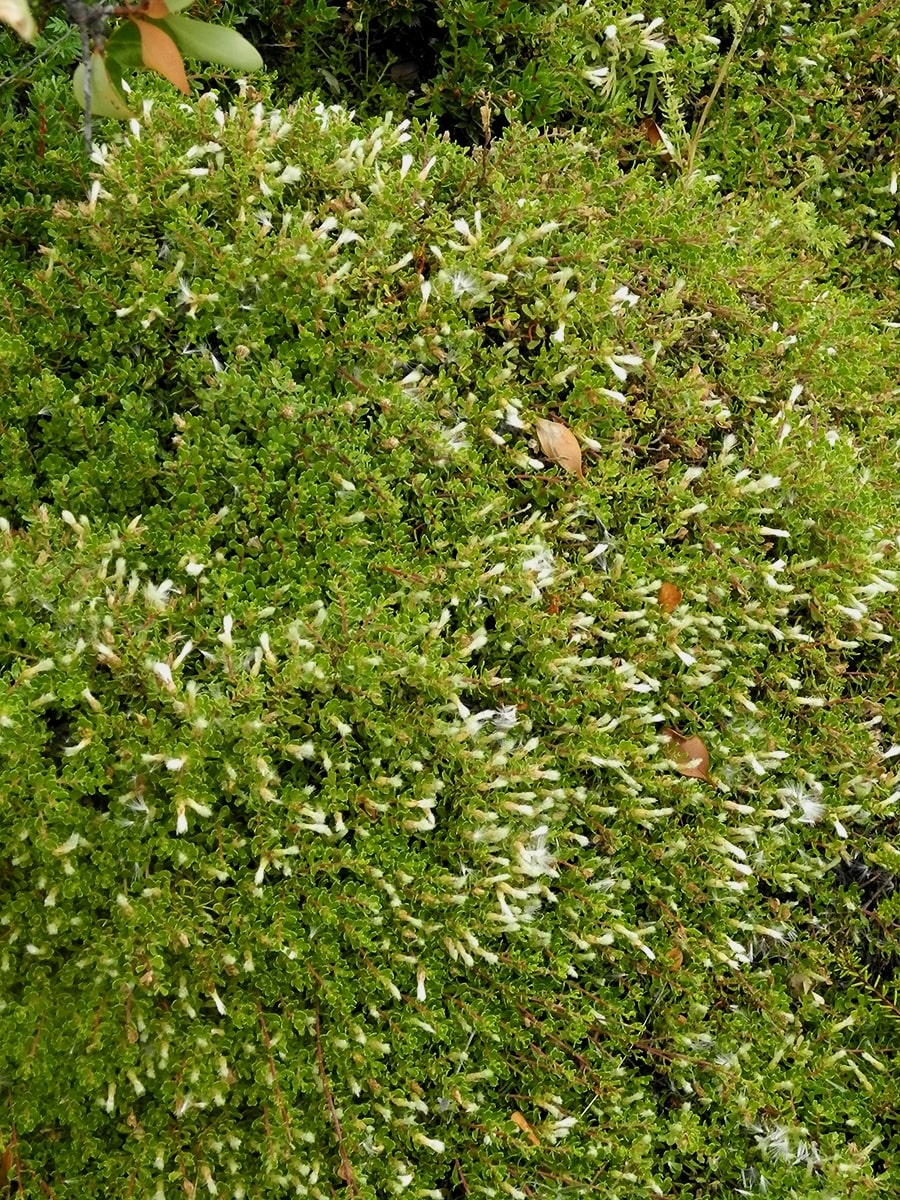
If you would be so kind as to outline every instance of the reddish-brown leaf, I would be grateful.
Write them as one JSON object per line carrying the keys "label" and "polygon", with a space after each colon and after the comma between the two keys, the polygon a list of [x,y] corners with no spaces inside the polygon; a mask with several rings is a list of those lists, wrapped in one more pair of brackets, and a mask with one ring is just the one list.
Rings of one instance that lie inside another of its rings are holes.
{"label": "reddish-brown leaf", "polygon": [[536,421],[536,433],[543,453],[551,461],[563,467],[563,469],[583,478],[581,448],[574,434],[564,424],[539,418]]}
{"label": "reddish-brown leaf", "polygon": [[136,19],[135,23],[140,31],[143,63],[147,68],[156,71],[186,95],[191,94],[181,53],[173,39],[161,28],[143,20]]}
{"label": "reddish-brown leaf", "polygon": [[146,7],[142,8],[141,15],[156,20],[161,20],[171,15],[168,7],[164,0],[146,0]]}
{"label": "reddish-brown leaf", "polygon": [[8,1184],[13,1160],[13,1156],[11,1148],[7,1147],[0,1156],[0,1188],[4,1187]]}
{"label": "reddish-brown leaf", "polygon": [[648,117],[642,121],[642,129],[647,139],[652,146],[658,145],[662,140],[659,128],[656,123],[652,118]]}
{"label": "reddish-brown leaf", "polygon": [[540,1145],[540,1141],[524,1115],[518,1111],[511,1112],[511,1120],[518,1128],[526,1134],[533,1145]]}
{"label": "reddish-brown leaf", "polygon": [[682,593],[678,587],[671,583],[667,582],[663,582],[659,590],[658,599],[658,603],[665,613],[671,613],[678,606],[682,599]]}
{"label": "reddish-brown leaf", "polygon": [[702,740],[696,736],[685,737],[670,727],[662,731],[667,740],[667,752],[679,773],[687,777],[708,781],[709,754]]}

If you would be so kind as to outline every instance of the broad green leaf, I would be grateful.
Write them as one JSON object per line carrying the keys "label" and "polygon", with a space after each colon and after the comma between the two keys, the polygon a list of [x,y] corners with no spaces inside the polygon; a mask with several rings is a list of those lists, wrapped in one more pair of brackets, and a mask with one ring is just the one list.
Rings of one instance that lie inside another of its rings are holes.
{"label": "broad green leaf", "polygon": [[263,61],[258,51],[244,38],[234,30],[198,21],[178,15],[173,15],[158,23],[172,38],[185,56],[240,70],[252,71],[262,69]]}
{"label": "broad green leaf", "polygon": [[27,0],[0,0],[0,22],[10,26],[22,39],[30,43],[35,41],[37,34],[37,27],[29,8]]}
{"label": "broad green leaf", "polygon": [[[115,85],[108,71],[103,56],[95,52],[91,59],[91,112],[95,115],[125,120],[135,116],[128,107],[124,97]],[[82,108],[86,108],[84,84],[84,71],[83,64],[79,64],[74,74],[73,83],[76,98]]]}
{"label": "broad green leaf", "polygon": [[106,42],[106,52],[107,60],[114,60],[120,68],[142,70],[146,69],[143,57],[141,39],[135,21],[126,20],[116,28]]}
{"label": "broad green leaf", "polygon": [[194,0],[166,0],[166,6],[170,14],[176,14],[191,6],[194,2]]}

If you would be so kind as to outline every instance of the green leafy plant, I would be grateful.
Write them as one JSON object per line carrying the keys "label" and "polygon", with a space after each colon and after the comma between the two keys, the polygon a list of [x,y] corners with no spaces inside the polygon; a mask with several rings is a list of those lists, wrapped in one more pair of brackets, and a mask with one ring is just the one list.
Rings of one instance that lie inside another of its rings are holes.
{"label": "green leafy plant", "polygon": [[357,118],[314,97],[284,111],[245,84],[243,97],[148,109],[113,145],[95,147],[86,189],[5,163],[0,260],[0,839],[0,1166],[24,1197],[209,1194],[242,1197],[574,1195],[714,1197],[753,1189],[788,1198],[897,1194],[900,1165],[881,1123],[897,1097],[884,1052],[854,1029],[854,989],[828,989],[844,938],[835,916],[860,912],[845,860],[883,861],[896,838],[897,512],[894,498],[898,345],[862,297],[822,282],[843,235],[795,197],[723,195],[700,174],[690,192],[646,162],[626,172],[585,134],[548,137],[518,124],[475,157],[430,126]]}
{"label": "green leafy plant", "polygon": [[[80,28],[83,61],[75,71],[73,83],[76,96],[85,113],[84,139],[88,153],[92,147],[91,114],[122,120],[135,118],[126,96],[125,70],[131,69],[155,71],[185,94],[190,94],[183,56],[247,71],[259,70],[263,64],[259,52],[236,31],[187,18],[181,14],[194,0],[141,0],[136,5],[112,6],[66,0],[66,15]],[[34,41],[38,30],[26,0],[2,0],[0,20],[11,26],[27,41]],[[124,18],[110,36],[106,26],[111,17]]]}

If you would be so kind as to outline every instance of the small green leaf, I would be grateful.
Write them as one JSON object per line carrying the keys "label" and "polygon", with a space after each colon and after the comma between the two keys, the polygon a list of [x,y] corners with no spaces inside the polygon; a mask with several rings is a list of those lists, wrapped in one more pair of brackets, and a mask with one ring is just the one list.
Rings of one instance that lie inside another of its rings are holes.
{"label": "small green leaf", "polygon": [[175,15],[157,23],[173,38],[183,54],[190,58],[211,62],[234,69],[252,71],[262,69],[263,61],[258,51],[244,38],[234,30]]}
{"label": "small green leaf", "polygon": [[[94,115],[123,120],[131,119],[135,115],[128,107],[124,97],[114,83],[109,73],[103,56],[95,52],[91,59],[91,111]],[[73,76],[73,85],[76,97],[82,108],[86,108],[83,64],[79,64]]]}

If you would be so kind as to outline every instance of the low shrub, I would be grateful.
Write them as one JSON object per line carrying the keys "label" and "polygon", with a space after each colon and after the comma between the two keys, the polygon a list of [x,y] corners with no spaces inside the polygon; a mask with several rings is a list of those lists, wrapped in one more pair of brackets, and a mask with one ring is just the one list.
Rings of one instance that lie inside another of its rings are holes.
{"label": "low shrub", "polygon": [[[698,131],[697,160],[722,176],[723,191],[780,188],[814,203],[826,220],[840,224],[853,240],[831,266],[835,280],[850,280],[885,299],[885,316],[897,320],[898,302],[893,232],[898,223],[896,86],[898,19],[892,6],[845,0],[756,0],[733,5],[691,0],[642,6],[642,14],[616,5],[555,3],[548,0],[440,0],[436,4],[374,0],[333,5],[260,1],[255,6],[208,5],[208,15],[238,21],[264,48],[287,96],[318,87],[341,102],[375,115],[387,107],[439,118],[456,139],[483,142],[486,111],[495,134],[511,116],[538,127],[590,128],[595,140],[614,146],[621,162],[660,161],[667,151],[647,122],[654,121],[683,154]],[[735,40],[738,44],[711,109],[706,105]]]}
{"label": "low shrub", "polygon": [[284,113],[251,94],[225,109],[209,94],[194,105],[149,109],[118,146],[97,148],[89,197],[40,200],[40,244],[30,224],[0,247],[0,515],[0,829],[7,856],[0,875],[0,1120],[4,1170],[23,1196],[508,1196],[711,1197],[763,1189],[784,1198],[895,1193],[897,1084],[889,1064],[897,835],[897,715],[896,340],[856,298],[821,282],[840,237],[799,201],[723,198],[709,182],[671,186],[643,164],[628,172],[577,134],[548,139],[517,125],[485,155],[388,117],[360,125],[345,109],[309,100]]}

